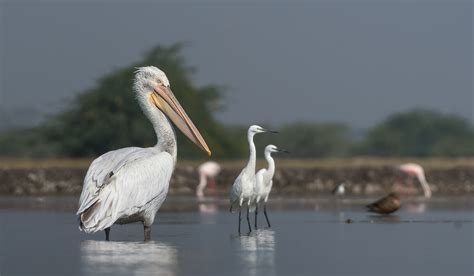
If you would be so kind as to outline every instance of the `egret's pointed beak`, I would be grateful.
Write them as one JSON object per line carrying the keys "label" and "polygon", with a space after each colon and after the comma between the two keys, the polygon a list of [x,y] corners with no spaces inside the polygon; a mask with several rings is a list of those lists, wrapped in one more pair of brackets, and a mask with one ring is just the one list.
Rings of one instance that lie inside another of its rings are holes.
{"label": "egret's pointed beak", "polygon": [[276,134],[279,133],[278,131],[266,129],[267,128],[262,128],[262,132],[267,132]]}
{"label": "egret's pointed beak", "polygon": [[162,85],[158,85],[154,90],[150,97],[151,102],[165,114],[188,138],[203,150],[207,152],[209,156],[212,154],[204,139],[200,133],[186,113],[174,95],[169,87]]}

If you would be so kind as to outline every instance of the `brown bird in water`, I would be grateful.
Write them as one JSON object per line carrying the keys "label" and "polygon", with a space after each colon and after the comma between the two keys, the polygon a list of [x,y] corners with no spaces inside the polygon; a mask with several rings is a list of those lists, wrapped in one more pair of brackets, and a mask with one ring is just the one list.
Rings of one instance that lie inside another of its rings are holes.
{"label": "brown bird in water", "polygon": [[369,212],[372,212],[382,214],[388,214],[392,213],[396,211],[400,208],[401,205],[399,196],[395,193],[390,193],[390,194],[377,201],[366,206],[367,207]]}

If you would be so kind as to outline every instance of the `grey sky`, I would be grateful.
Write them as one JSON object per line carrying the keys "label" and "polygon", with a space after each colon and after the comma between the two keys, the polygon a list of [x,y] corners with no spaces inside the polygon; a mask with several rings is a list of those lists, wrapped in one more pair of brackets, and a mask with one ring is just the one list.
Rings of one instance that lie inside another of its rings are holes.
{"label": "grey sky", "polygon": [[473,5],[471,1],[337,1],[260,3],[244,2],[143,2],[139,3],[102,1],[97,2],[59,1],[0,1],[1,43],[0,109],[9,113],[26,113],[18,122],[37,119],[36,112],[51,113],[62,107],[74,94],[94,85],[95,80],[105,73],[139,60],[142,54],[155,45],[185,41],[193,43],[184,52],[190,64],[198,67],[199,71],[194,77],[199,84],[215,83],[228,86],[227,110],[217,116],[225,123],[288,122],[297,120],[340,121],[359,127],[367,127],[381,120],[391,113],[417,107],[425,107],[458,114],[473,120],[473,20]]}

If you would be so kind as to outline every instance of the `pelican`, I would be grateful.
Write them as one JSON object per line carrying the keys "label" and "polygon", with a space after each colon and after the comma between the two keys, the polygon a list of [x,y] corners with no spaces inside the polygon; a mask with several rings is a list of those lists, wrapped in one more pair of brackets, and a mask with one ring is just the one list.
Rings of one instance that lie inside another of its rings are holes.
{"label": "pelican", "polygon": [[432,194],[429,184],[426,179],[423,167],[417,164],[413,163],[407,163],[401,165],[397,167],[398,171],[402,173],[407,175],[410,179],[410,184],[413,178],[417,178],[421,185],[424,193],[425,198],[431,198]]}
{"label": "pelican", "polygon": [[170,84],[164,72],[154,66],[138,68],[135,75],[134,90],[137,99],[144,113],[153,125],[157,138],[157,144],[153,147],[146,148],[130,147],[107,152],[93,161],[88,170],[85,178],[77,212],[79,216],[80,230],[89,233],[105,230],[107,240],[109,240],[110,227],[114,224],[123,224],[137,222],[142,222],[144,227],[144,240],[150,240],[151,234],[151,228],[157,212],[167,195],[170,179],[177,161],[177,143],[175,133],[169,119],[195,144],[210,155],[211,151],[203,138],[175,97],[170,88]]}
{"label": "pelican", "polygon": [[216,162],[212,161],[208,161],[201,164],[198,168],[198,170],[200,181],[196,189],[196,196],[201,199],[204,197],[204,189],[206,188],[208,181],[211,189],[212,188],[215,190],[215,179],[219,173],[220,173],[221,169],[220,165]]}
{"label": "pelican", "polygon": [[258,204],[263,198],[264,204],[264,213],[268,226],[271,227],[266,210],[266,206],[268,199],[269,194],[272,188],[274,172],[275,172],[275,164],[274,160],[271,155],[271,153],[284,152],[288,152],[280,149],[273,145],[267,145],[264,151],[264,155],[266,160],[268,164],[268,168],[264,168],[258,171],[256,175],[256,184],[254,193],[255,201],[253,204],[255,209],[255,228],[257,228]]}
{"label": "pelican", "polygon": [[254,191],[256,182],[255,177],[256,155],[256,150],[255,145],[253,139],[255,135],[259,133],[270,132],[276,133],[275,131],[271,131],[267,130],[260,126],[256,125],[253,125],[249,127],[247,135],[250,151],[250,155],[249,160],[246,166],[240,173],[234,182],[232,187],[230,191],[230,204],[231,202],[230,212],[232,212],[234,204],[239,204],[239,216],[238,231],[240,234],[241,212],[242,206],[245,201],[247,204],[247,219],[249,230],[251,232],[251,228],[249,218],[249,210],[251,202],[253,199]]}
{"label": "pelican", "polygon": [[381,214],[388,214],[392,213],[396,211],[400,208],[401,205],[399,196],[395,193],[390,193],[390,194],[377,201],[366,206],[367,207],[369,212],[373,212]]}

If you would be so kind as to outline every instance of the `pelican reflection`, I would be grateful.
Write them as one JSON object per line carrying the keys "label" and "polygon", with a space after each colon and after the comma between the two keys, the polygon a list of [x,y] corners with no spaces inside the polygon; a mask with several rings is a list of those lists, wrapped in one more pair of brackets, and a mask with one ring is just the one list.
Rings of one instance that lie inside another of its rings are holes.
{"label": "pelican reflection", "polygon": [[172,246],[159,242],[128,242],[96,241],[90,240],[81,242],[81,254],[82,266],[84,274],[105,274],[148,275],[154,274],[163,275],[175,275],[177,270],[177,250]]}

